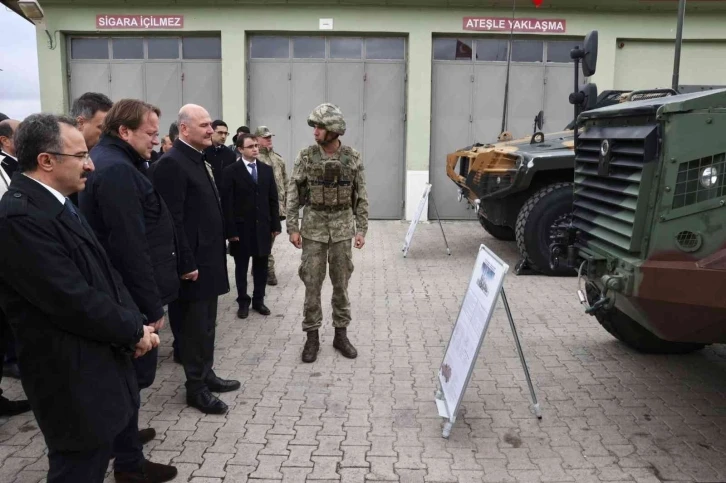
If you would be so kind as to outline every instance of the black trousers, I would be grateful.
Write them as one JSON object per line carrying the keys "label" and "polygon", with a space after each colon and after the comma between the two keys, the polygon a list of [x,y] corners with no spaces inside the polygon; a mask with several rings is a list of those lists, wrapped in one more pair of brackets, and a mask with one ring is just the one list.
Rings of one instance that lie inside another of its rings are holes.
{"label": "black trousers", "polygon": [[49,468],[47,476],[47,483],[102,483],[112,454],[111,444],[105,446],[85,451],[56,451],[49,449],[48,457],[49,459]]}
{"label": "black trousers", "polygon": [[[268,272],[268,255],[262,256],[254,256],[244,253],[234,255],[235,265],[235,276],[238,296],[237,301],[240,307],[245,306],[249,307],[251,301],[255,305],[264,303],[265,294]],[[247,276],[250,258],[252,259],[253,294],[251,299],[247,292]]]}
{"label": "black trousers", "polygon": [[[7,321],[4,312],[0,311],[0,382],[2,381],[3,369],[2,365],[2,361],[4,361],[6,350],[6,346],[8,338],[12,336],[12,332],[10,327]],[[3,392],[0,387],[0,397]]]}
{"label": "black trousers", "polygon": [[174,334],[178,339],[178,347],[187,380],[185,384],[189,396],[206,389],[206,381],[215,375],[212,368],[214,360],[214,347],[218,297],[196,301],[182,300],[178,299],[170,304],[168,312],[170,323],[175,327]]}

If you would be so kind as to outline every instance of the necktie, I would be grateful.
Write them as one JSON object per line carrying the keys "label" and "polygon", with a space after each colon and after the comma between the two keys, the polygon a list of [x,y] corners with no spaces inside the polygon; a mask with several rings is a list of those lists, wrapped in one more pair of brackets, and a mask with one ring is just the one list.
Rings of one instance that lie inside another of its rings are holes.
{"label": "necktie", "polygon": [[249,163],[248,166],[249,166],[251,170],[251,174],[255,183],[257,183],[258,177],[257,179],[256,163]]}
{"label": "necktie", "polygon": [[75,207],[71,201],[70,199],[66,198],[66,200],[64,204],[64,206],[74,217],[81,225],[82,223]]}

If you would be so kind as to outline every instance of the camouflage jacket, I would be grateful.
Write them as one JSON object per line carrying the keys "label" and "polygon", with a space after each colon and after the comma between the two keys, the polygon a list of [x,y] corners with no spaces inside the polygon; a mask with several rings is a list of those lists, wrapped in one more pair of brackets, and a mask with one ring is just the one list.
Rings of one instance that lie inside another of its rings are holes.
{"label": "camouflage jacket", "polygon": [[[288,187],[287,198],[287,228],[288,234],[300,232],[302,237],[325,243],[329,241],[333,243],[353,238],[357,234],[366,235],[368,227],[368,202],[364,172],[364,167],[360,158],[360,153],[352,148],[341,144],[339,151],[328,157],[319,146],[313,145],[303,149],[297,155]],[[307,202],[309,188],[308,182],[313,164],[333,160],[342,161],[342,157],[346,159],[352,172],[352,206],[339,211],[324,211],[313,209]],[[299,227],[299,209],[304,206],[303,213],[302,227]]]}
{"label": "camouflage jacket", "polygon": [[262,162],[272,167],[278,192],[280,217],[286,217],[286,202],[287,196],[286,194],[288,182],[286,172],[285,162],[282,157],[273,150],[269,150],[268,148],[260,148],[257,159]]}

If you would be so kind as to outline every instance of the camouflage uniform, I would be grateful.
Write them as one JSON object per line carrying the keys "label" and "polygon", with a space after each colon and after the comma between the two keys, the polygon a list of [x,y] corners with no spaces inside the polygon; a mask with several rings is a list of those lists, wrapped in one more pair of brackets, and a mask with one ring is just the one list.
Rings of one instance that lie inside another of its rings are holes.
{"label": "camouflage uniform", "polygon": [[[279,211],[281,220],[285,219],[286,215],[286,201],[287,197],[286,193],[288,183],[285,163],[282,157],[272,149],[260,147],[259,151],[258,160],[272,167],[278,191],[279,199]],[[268,258],[268,284],[272,285],[276,285],[277,281],[274,269],[275,265],[274,255],[271,252]],[[264,126],[259,126],[254,134],[259,137],[268,137],[273,136],[268,127]],[[271,241],[274,247],[275,238]]]}
{"label": "camouflage uniform", "polygon": [[[299,275],[306,287],[302,328],[310,336],[312,331],[317,341],[317,333],[322,324],[321,291],[328,263],[331,282],[333,286],[332,306],[333,310],[333,325],[336,329],[335,347],[340,334],[345,338],[349,351],[341,350],[346,357],[354,357],[358,354],[347,339],[345,331],[351,319],[347,287],[353,268],[351,239],[357,234],[366,236],[368,225],[368,203],[363,165],[360,154],[352,148],[341,144],[338,151],[328,156],[319,145],[313,145],[301,150],[296,158],[287,193],[287,230],[289,234],[300,233],[303,240],[302,262],[299,268]],[[311,125],[323,125],[328,132],[345,132],[345,124],[339,109],[329,104],[323,104],[314,110],[307,122]],[[303,210],[302,226],[298,227],[300,206]],[[307,360],[304,352],[303,361],[310,362],[316,359]]]}

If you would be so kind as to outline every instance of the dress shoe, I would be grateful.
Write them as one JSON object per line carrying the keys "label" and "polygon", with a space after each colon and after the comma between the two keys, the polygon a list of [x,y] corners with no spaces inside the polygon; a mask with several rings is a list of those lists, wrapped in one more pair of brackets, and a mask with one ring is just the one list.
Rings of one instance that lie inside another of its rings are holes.
{"label": "dress shoe", "polygon": [[142,472],[124,472],[114,471],[114,478],[117,483],[160,483],[172,480],[176,477],[178,472],[176,467],[152,462],[147,460],[143,463]]}
{"label": "dress shoe", "polygon": [[274,271],[268,271],[267,284],[267,285],[274,286],[278,285],[278,281],[276,277],[276,275]]}
{"label": "dress shoe", "polygon": [[31,408],[29,403],[27,400],[11,401],[4,397],[0,395],[0,417],[17,415],[29,411]]}
{"label": "dress shoe", "polygon": [[215,375],[209,378],[205,383],[209,390],[213,392],[220,392],[218,393],[234,391],[241,387],[241,382],[234,380],[226,380],[222,379]]}
{"label": "dress shoe", "polygon": [[320,347],[319,338],[319,334],[318,330],[312,330],[307,332],[307,339],[302,352],[302,361],[306,363],[310,363],[315,361]]}
{"label": "dress shoe", "polygon": [[143,445],[149,442],[155,438],[156,434],[156,432],[154,428],[147,428],[138,431],[139,439],[142,445]]}
{"label": "dress shoe", "polygon": [[335,334],[334,338],[333,343],[334,348],[340,351],[342,355],[348,358],[353,359],[357,357],[357,351],[347,337],[347,332],[346,328],[335,328]]}
{"label": "dress shoe", "polygon": [[249,314],[249,307],[247,306],[241,306],[238,311],[237,314],[238,318],[243,319],[247,318]]}
{"label": "dress shoe", "polygon": [[222,401],[211,393],[208,388],[206,388],[196,394],[192,395],[187,395],[187,403],[188,405],[197,409],[206,414],[225,414],[229,407]]}
{"label": "dress shoe", "polygon": [[261,314],[266,316],[271,314],[271,312],[268,307],[261,303],[262,304],[253,304],[252,308]]}
{"label": "dress shoe", "polygon": [[21,379],[20,371],[17,363],[7,363],[7,362],[3,364],[3,376],[6,376],[17,379]]}

